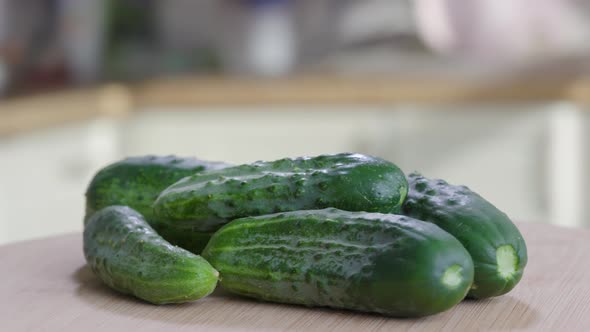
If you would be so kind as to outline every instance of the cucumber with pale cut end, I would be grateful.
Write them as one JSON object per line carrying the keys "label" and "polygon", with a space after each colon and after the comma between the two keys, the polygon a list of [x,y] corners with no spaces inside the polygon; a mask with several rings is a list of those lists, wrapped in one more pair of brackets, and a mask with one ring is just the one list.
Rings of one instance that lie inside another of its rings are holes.
{"label": "cucumber with pale cut end", "polygon": [[401,317],[416,317],[434,314],[449,309],[464,298],[473,281],[473,263],[468,253],[458,240],[435,225],[404,216],[388,214],[343,211],[335,209],[325,209],[282,213],[240,219],[230,222],[215,233],[202,254],[220,273],[222,286],[230,292],[267,301],[349,309]]}
{"label": "cucumber with pale cut end", "polygon": [[408,189],[405,175],[396,165],[385,160],[360,154],[344,153],[335,155],[323,155],[315,157],[287,158],[269,162],[259,162],[231,167],[220,170],[202,172],[185,178],[172,185],[162,192],[154,204],[154,211],[157,223],[176,229],[188,229],[201,232],[213,232],[233,219],[281,212],[332,207],[350,211],[360,211],[390,213],[399,213]]}
{"label": "cucumber with pale cut end", "polygon": [[522,277],[524,269],[527,263],[527,248],[522,235],[506,214],[502,212],[482,197],[465,186],[450,185],[446,181],[426,178],[420,174],[414,173],[408,176],[410,189],[403,208],[403,213],[409,216],[434,223],[457,238],[466,248],[472,256],[475,268],[474,284],[467,297],[478,298],[487,298],[505,294],[515,287]]}
{"label": "cucumber with pale cut end", "polygon": [[146,301],[156,304],[179,303],[197,300],[210,294],[216,287],[219,274],[206,260],[185,250],[170,244],[161,237],[147,224],[142,215],[129,207],[117,206],[110,206],[96,212],[89,220],[84,231],[84,254],[87,262],[93,271],[106,285],[120,292],[133,295]]}

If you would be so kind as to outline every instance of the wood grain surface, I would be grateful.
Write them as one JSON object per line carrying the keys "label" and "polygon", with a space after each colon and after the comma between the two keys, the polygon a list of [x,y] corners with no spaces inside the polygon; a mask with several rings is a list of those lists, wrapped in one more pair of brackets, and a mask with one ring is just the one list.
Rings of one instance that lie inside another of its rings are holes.
{"label": "wood grain surface", "polygon": [[495,299],[478,301],[464,301],[452,309],[441,314],[420,319],[397,319],[348,311],[312,308],[259,302],[233,296],[219,289],[211,296],[196,302],[180,305],[154,306],[114,292],[102,285],[85,265],[82,253],[82,242],[80,233],[14,244],[0,247],[0,324],[0,331],[152,331],[157,330],[180,331],[256,331],[279,330],[318,331],[372,331],[376,330],[421,331],[529,330],[534,331],[590,331],[590,230],[567,229],[546,225],[520,223],[520,227],[529,246],[529,262],[522,282],[509,294]]}

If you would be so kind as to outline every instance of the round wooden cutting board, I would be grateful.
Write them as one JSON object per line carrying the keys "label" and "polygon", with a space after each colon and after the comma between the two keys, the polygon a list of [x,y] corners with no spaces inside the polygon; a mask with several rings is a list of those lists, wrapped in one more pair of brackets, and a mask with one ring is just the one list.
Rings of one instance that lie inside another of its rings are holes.
{"label": "round wooden cutting board", "polygon": [[419,331],[529,330],[534,331],[590,331],[590,230],[568,229],[545,225],[520,223],[519,226],[527,242],[529,250],[529,262],[523,280],[510,294],[490,300],[465,301],[445,313],[420,319],[397,319],[348,311],[312,308],[259,302],[230,295],[219,289],[211,296],[196,302],[180,305],[154,306],[127,296],[120,295],[103,286],[86,266],[83,256],[81,234],[73,234],[13,244],[0,247],[0,331],[150,331],[154,330],[221,331],[247,330],[252,331],[277,330],[319,331],[370,331],[374,330]]}

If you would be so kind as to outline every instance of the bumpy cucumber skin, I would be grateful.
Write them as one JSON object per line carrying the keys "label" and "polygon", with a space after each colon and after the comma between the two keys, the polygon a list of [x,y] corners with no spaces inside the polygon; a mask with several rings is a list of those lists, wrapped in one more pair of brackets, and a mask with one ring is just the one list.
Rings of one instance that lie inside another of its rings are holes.
{"label": "bumpy cucumber skin", "polygon": [[173,156],[143,156],[128,158],[112,164],[100,170],[91,181],[86,192],[86,209],[85,224],[95,212],[107,206],[118,205],[128,206],[139,212],[165,239],[194,253],[200,253],[208,241],[210,234],[177,229],[168,227],[164,224],[155,224],[152,205],[160,193],[170,185],[187,176],[207,170],[221,169],[230,166],[224,163],[203,161],[195,158],[185,158]]}
{"label": "bumpy cucumber skin", "polygon": [[[398,215],[344,211],[331,209],[288,212],[240,219],[230,222],[214,234],[202,254],[221,274],[220,284],[228,291],[257,299],[276,302],[349,309],[400,317],[416,317],[434,314],[449,309],[464,298],[473,280],[473,263],[468,253],[459,241],[433,224]],[[452,288],[440,282],[445,270],[452,266],[460,266],[461,278]]]}
{"label": "bumpy cucumber skin", "polygon": [[154,204],[156,219],[179,228],[191,228],[198,231],[209,232],[215,231],[231,220],[244,217],[291,211],[332,207],[350,211],[360,211],[390,213],[398,213],[406,196],[408,185],[404,174],[396,165],[381,159],[360,154],[347,154],[327,155],[292,159],[288,158],[270,162],[257,162],[193,175],[179,181],[163,191]]}
{"label": "bumpy cucumber skin", "polygon": [[197,300],[210,294],[217,286],[218,272],[203,258],[168,243],[153,230],[139,213],[128,207],[118,206],[110,206],[95,213],[90,219],[84,231],[84,254],[87,262],[96,275],[108,286],[120,292],[133,295],[146,301],[156,304],[179,303]]}
{"label": "bumpy cucumber skin", "polygon": [[95,212],[105,207],[113,205],[122,205],[131,207],[140,213],[148,220],[153,220],[152,205],[160,193],[170,185],[185,177],[202,171],[219,169],[230,166],[224,163],[203,161],[195,158],[186,158],[171,156],[144,156],[140,157],[131,157],[111,164],[102,169],[93,177],[86,191],[86,215],[85,222]]}
{"label": "bumpy cucumber skin", "polygon": [[[472,257],[475,268],[474,284],[467,297],[472,298],[486,298],[503,295],[513,289],[522,277],[524,269],[527,263],[527,248],[522,235],[506,214],[502,212],[489,202],[465,186],[453,186],[443,180],[426,178],[417,173],[412,173],[407,177],[411,187],[404,205],[404,214],[422,220],[434,223],[458,239],[465,247]],[[496,250],[503,245],[510,245],[514,250],[518,259],[516,271],[510,278],[501,277],[497,272]]]}

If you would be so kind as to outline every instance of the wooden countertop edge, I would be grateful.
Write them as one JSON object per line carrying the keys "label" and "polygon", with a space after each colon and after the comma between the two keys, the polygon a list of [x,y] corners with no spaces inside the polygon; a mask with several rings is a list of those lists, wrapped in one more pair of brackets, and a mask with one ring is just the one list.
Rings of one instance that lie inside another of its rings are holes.
{"label": "wooden countertop edge", "polygon": [[233,80],[213,79],[185,79],[161,80],[139,84],[132,88],[136,100],[139,106],[234,105],[286,104],[354,104],[429,103],[450,103],[472,101],[510,101],[551,100],[568,98],[565,92],[570,86],[568,80],[527,82],[479,82],[475,80],[434,80],[375,78],[316,77],[300,77],[291,79],[275,80],[259,80],[237,79]]}
{"label": "wooden countertop edge", "polygon": [[0,101],[0,136],[41,128],[56,126],[100,116],[119,116],[152,107],[223,106],[246,105],[266,105],[319,104],[323,105],[366,104],[382,105],[400,103],[442,104],[472,102],[508,102],[569,101],[582,105],[590,105],[590,78],[549,80],[517,80],[486,82],[473,80],[415,79],[408,78],[318,77],[298,77],[287,79],[256,80],[252,79],[225,79],[213,77],[201,78],[186,77],[171,79],[162,79],[133,84],[108,84],[93,88],[80,89]]}
{"label": "wooden countertop edge", "polygon": [[13,99],[0,102],[0,137],[12,135],[37,129],[60,126],[103,116],[110,117],[123,116],[133,110],[133,96],[127,86],[114,84],[110,84],[94,88],[76,89],[67,91]]}

